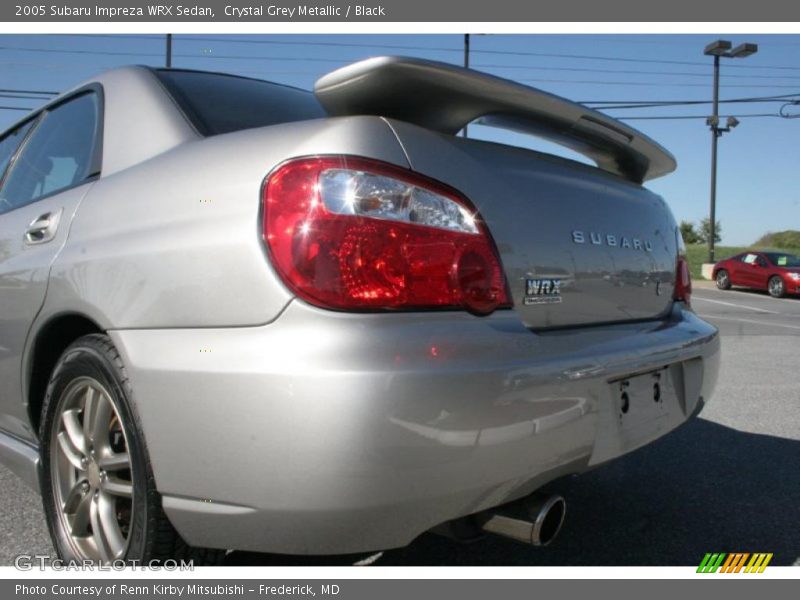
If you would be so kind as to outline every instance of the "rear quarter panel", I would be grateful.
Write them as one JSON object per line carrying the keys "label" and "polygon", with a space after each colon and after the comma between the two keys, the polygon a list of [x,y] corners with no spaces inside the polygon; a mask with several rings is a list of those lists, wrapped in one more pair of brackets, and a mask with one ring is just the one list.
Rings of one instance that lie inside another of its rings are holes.
{"label": "rear quarter panel", "polygon": [[292,297],[268,265],[260,235],[260,192],[265,176],[277,165],[291,157],[338,153],[365,156],[407,167],[404,154],[389,126],[376,117],[353,117],[302,122],[244,131],[190,142],[136,166],[100,179],[84,200],[72,224],[68,242],[52,268],[50,288],[40,321],[65,311],[82,313],[96,320],[104,328],[226,327],[265,324],[276,318]]}

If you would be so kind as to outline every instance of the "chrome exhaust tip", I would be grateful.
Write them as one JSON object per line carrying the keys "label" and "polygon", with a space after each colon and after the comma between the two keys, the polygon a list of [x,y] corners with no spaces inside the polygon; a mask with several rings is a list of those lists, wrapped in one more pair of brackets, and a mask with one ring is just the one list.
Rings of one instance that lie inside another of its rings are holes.
{"label": "chrome exhaust tip", "polygon": [[528,518],[522,518],[499,512],[489,512],[486,519],[481,525],[482,531],[511,539],[534,546],[546,546],[556,538],[562,527],[566,511],[566,504],[564,498],[559,495],[538,495],[533,497],[532,501],[526,502],[526,508],[525,512]]}

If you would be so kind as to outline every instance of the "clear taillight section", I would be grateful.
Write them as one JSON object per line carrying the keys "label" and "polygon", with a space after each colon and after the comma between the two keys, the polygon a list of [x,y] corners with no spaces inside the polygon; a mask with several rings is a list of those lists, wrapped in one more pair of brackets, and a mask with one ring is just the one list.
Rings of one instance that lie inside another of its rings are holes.
{"label": "clear taillight section", "polygon": [[317,306],[342,310],[410,310],[445,308],[460,308],[485,315],[500,307],[510,305],[500,262],[491,238],[468,201],[452,189],[407,170],[368,159],[338,156],[297,159],[284,164],[269,175],[263,191],[263,234],[274,265],[283,280],[298,296]]}
{"label": "clear taillight section", "polygon": [[687,306],[691,306],[691,299],[692,289],[691,276],[688,262],[685,256],[679,256],[677,263],[676,276],[673,299],[687,304]]}

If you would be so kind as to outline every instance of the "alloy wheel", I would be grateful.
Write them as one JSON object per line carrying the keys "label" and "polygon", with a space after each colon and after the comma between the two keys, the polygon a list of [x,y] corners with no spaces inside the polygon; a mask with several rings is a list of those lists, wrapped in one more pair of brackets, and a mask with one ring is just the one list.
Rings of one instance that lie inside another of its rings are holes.
{"label": "alloy wheel", "polygon": [[770,294],[774,297],[781,297],[784,292],[784,284],[782,280],[778,277],[772,277],[768,283],[768,290]]}
{"label": "alloy wheel", "polygon": [[76,556],[86,559],[105,562],[122,559],[129,544],[133,514],[133,479],[132,464],[124,426],[107,390],[97,381],[89,377],[79,377],[72,381],[63,392],[53,428],[50,446],[51,473],[58,515]]}

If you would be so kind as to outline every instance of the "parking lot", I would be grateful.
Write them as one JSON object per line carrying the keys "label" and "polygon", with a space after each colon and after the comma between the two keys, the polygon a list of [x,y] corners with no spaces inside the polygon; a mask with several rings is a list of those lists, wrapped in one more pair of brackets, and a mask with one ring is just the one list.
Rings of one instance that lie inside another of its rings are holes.
{"label": "parking lot", "polygon": [[[547,549],[531,548],[497,538],[487,538],[476,544],[460,545],[433,535],[423,535],[408,547],[371,557],[379,565],[698,565],[705,552],[772,552],[772,565],[800,565],[800,384],[800,299],[773,299],[761,293],[742,291],[720,292],[707,283],[696,283],[693,304],[698,313],[719,327],[723,338],[723,360],[716,396],[699,417],[669,436],[621,460],[581,476],[551,483],[547,489],[563,494],[568,502],[567,516],[561,536]],[[52,552],[38,496],[7,470],[0,468],[0,564],[11,564],[14,556],[23,553],[48,554]],[[231,564],[346,564],[366,557],[316,557],[306,560],[268,555],[233,553],[228,557]]]}

